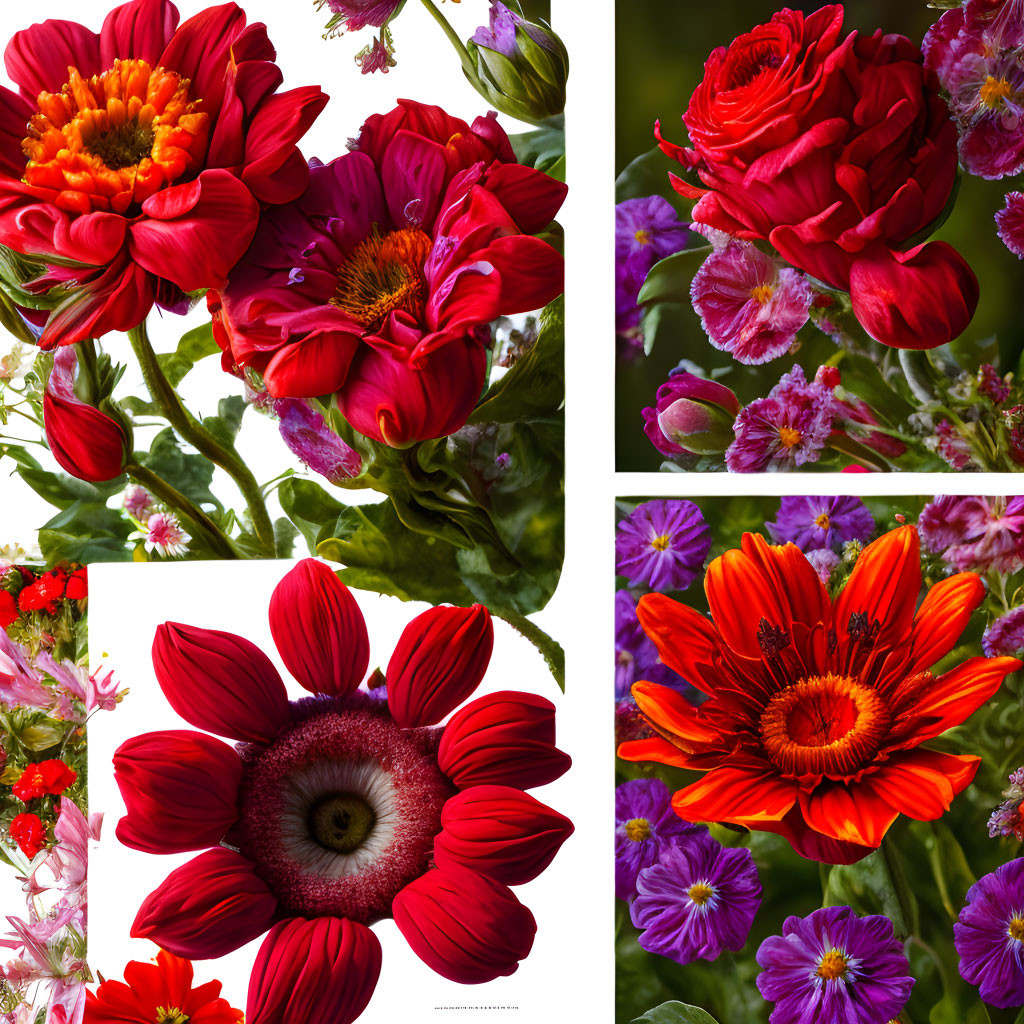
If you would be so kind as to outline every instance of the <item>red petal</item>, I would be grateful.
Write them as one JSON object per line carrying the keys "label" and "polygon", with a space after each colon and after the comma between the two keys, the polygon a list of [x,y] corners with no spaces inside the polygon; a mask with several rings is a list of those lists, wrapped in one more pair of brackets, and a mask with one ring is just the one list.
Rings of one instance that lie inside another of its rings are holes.
{"label": "red petal", "polygon": [[0,85],[0,173],[20,181],[26,166],[26,157],[22,149],[22,142],[25,136],[26,125],[35,111],[21,96]]}
{"label": "red petal", "polygon": [[757,827],[761,821],[776,821],[782,818],[797,801],[797,787],[795,783],[753,768],[724,767],[713,769],[697,782],[675,793],[672,802],[673,808],[680,817],[693,822],[726,822]]}
{"label": "red petal", "polygon": [[498,271],[501,281],[500,303],[503,313],[514,314],[540,309],[564,291],[564,259],[553,247],[539,239],[523,235],[512,235],[496,239],[477,254],[478,258],[492,263]]}
{"label": "red petal", "polygon": [[442,868],[449,864],[457,864],[507,885],[523,884],[537,877],[551,862],[561,846],[575,829],[569,820],[526,793],[505,786],[475,786],[447,800],[442,812],[443,831],[436,837],[434,845],[435,861]]}
{"label": "red petal", "polygon": [[173,872],[141,905],[131,929],[131,937],[150,939],[163,948],[188,959],[210,959],[222,956],[255,939],[270,927],[277,910],[277,902],[264,882],[256,875],[250,862],[231,850],[215,849],[201,854]]}
{"label": "red petal", "polygon": [[646,634],[655,644],[662,662],[698,689],[709,695],[714,693],[712,667],[720,653],[720,638],[713,624],[703,615],[692,608],[662,594],[652,593],[641,597],[637,606],[637,617]]}
{"label": "red petal", "polygon": [[450,866],[429,871],[405,887],[393,901],[394,921],[412,949],[428,966],[447,979],[463,984],[478,984],[513,974],[532,947],[537,925],[533,916],[505,886],[461,867]]}
{"label": "red petal", "polygon": [[800,792],[800,808],[804,818],[811,828],[829,838],[872,848],[879,847],[886,832],[898,816],[898,812],[864,783],[843,784],[837,783],[825,783],[818,786],[810,793]]}
{"label": "red petal", "polygon": [[979,757],[946,754],[921,748],[895,757],[880,767],[878,772],[864,778],[863,783],[878,797],[898,812],[917,820],[926,821],[935,820],[948,810],[953,799],[971,783],[981,762]]}
{"label": "red petal", "polygon": [[533,235],[545,228],[554,219],[568,192],[567,185],[538,170],[515,163],[498,164],[490,170],[486,178],[486,188],[495,194],[523,234]]}
{"label": "red petal", "polygon": [[682,747],[699,746],[721,739],[718,731],[700,720],[699,710],[675,690],[670,687],[641,680],[632,686],[632,694],[641,713],[661,733],[669,733],[679,738]]}
{"label": "red petal", "polygon": [[382,959],[381,945],[375,934],[366,926],[346,919],[323,917],[310,920],[292,919],[276,924],[262,944],[251,973],[245,1019],[248,1024],[310,1024],[319,1020],[333,1024],[350,1024],[360,1016],[370,1000],[379,977]]}
{"label": "red petal", "polygon": [[623,742],[618,748],[617,755],[621,759],[633,762],[652,761],[663,764],[686,768],[690,767],[690,757],[670,742],[659,737],[654,737],[648,739]]}
{"label": "red petal", "polygon": [[233,749],[215,738],[199,733],[184,731],[151,732],[129,739],[118,748],[113,758],[116,781],[128,812],[117,824],[117,837],[125,846],[145,852],[165,854],[196,850],[218,845],[238,817],[238,789],[242,773],[241,761]]}
{"label": "red petal", "polygon": [[146,61],[152,67],[158,66],[160,59],[178,24],[179,14],[174,4],[167,0],[133,0],[112,10],[105,19],[100,36],[99,64],[102,69],[111,68],[116,60],[132,58]]}
{"label": "red petal", "polygon": [[401,228],[408,226],[431,226],[437,214],[446,177],[446,165],[443,148],[437,143],[420,135],[405,131],[399,131],[388,146],[380,170],[385,196],[394,224]]}
{"label": "red petal", "polygon": [[40,92],[59,93],[68,79],[68,68],[73,65],[85,79],[101,71],[99,39],[96,33],[75,22],[51,19],[15,33],[6,47],[4,59],[7,72],[12,81],[19,86],[21,94],[34,108]]}
{"label": "red petal", "polygon": [[333,331],[319,333],[293,344],[289,344],[278,350],[268,365],[263,379],[272,397],[315,397],[339,390],[345,383],[353,357],[359,345],[357,337],[342,332]]}
{"label": "red petal", "polygon": [[369,641],[364,618],[353,595],[326,564],[308,557],[299,562],[277,585],[271,599],[269,612],[271,633],[287,669],[310,692],[338,696],[353,692],[365,676],[369,660]]}
{"label": "red petal", "polygon": [[80,401],[61,398],[48,392],[43,395],[44,426],[47,443],[55,459],[64,470],[78,479],[94,482],[108,481],[122,475],[126,461],[127,438],[121,425],[100,411]]}
{"label": "red petal", "polygon": [[269,742],[292,720],[285,687],[276,669],[264,653],[249,641],[230,633],[196,628],[168,621],[158,627],[153,644],[154,670],[165,697],[179,715],[194,726],[233,739],[259,743]]}
{"label": "red petal", "polygon": [[484,677],[493,650],[493,626],[488,610],[481,604],[470,608],[442,607],[432,608],[413,619],[405,628],[388,665],[386,674],[389,711],[402,728],[435,725],[471,695]]}
{"label": "red petal", "polygon": [[974,610],[984,598],[985,589],[979,576],[973,573],[961,573],[940,581],[930,588],[914,619],[911,635],[911,653],[904,674],[911,675],[929,668],[948,654],[954,647],[967,625]]}

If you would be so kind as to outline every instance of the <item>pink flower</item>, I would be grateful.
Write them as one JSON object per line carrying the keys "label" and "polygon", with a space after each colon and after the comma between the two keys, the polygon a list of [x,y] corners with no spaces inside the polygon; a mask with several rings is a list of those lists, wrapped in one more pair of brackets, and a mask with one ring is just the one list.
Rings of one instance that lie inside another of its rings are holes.
{"label": "pink flower", "polygon": [[27,649],[11,639],[4,630],[0,629],[0,702],[9,706],[24,706],[48,710],[52,704],[53,694],[44,686],[42,674],[29,663]]}
{"label": "pink flower", "polygon": [[134,519],[140,522],[146,522],[153,511],[153,496],[141,486],[131,486],[125,491],[122,501],[122,505],[126,512]]}
{"label": "pink flower", "polygon": [[695,276],[691,286],[691,299],[712,345],[733,355],[739,362],[749,365],[762,364],[783,355],[792,347],[799,329],[807,322],[813,293],[804,275],[767,255],[751,243],[732,240],[728,246],[709,255]]}
{"label": "pink flower", "polygon": [[1004,208],[995,214],[995,219],[999,236],[1009,250],[1019,258],[1024,258],[1024,192],[1014,191],[1006,195]]}
{"label": "pink flower", "polygon": [[984,572],[993,569],[1001,573],[1011,573],[1024,565],[1024,497],[939,496],[925,506],[919,520],[920,537],[925,547],[961,572],[969,570]]}
{"label": "pink flower", "polygon": [[159,512],[154,514],[142,525],[142,529],[129,535],[129,540],[144,540],[146,552],[155,552],[164,557],[180,557],[188,553],[188,543],[191,539],[190,535],[184,531],[175,515],[169,512]]}

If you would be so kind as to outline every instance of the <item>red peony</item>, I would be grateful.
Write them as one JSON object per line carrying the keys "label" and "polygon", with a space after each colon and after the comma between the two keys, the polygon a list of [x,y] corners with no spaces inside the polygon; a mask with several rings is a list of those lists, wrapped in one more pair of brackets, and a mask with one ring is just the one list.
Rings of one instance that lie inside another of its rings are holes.
{"label": "red peony", "polygon": [[170,0],[132,0],[108,14],[100,35],[74,22],[50,20],[15,34],[5,52],[6,68],[21,94],[1,89],[5,128],[0,133],[0,244],[47,264],[47,271],[28,287],[38,292],[73,281],[79,286],[50,315],[39,342],[44,349],[138,326],[155,303],[179,311],[187,305],[186,293],[221,286],[255,233],[260,205],[290,202],[304,190],[309,174],[296,145],[328,99],[316,86],[277,93],[282,80],[264,24],[246,25],[245,14],[234,2],[206,9],[178,27],[179,13]]}
{"label": "red peony", "polygon": [[51,759],[28,765],[17,782],[12,785],[12,792],[16,797],[26,803],[45,795],[60,795],[77,780],[77,773],[60,759]]}
{"label": "red peony", "polygon": [[235,748],[200,732],[154,732],[123,743],[114,756],[115,775],[128,811],[116,830],[122,844],[158,854],[206,850],[172,872],[138,910],[132,933],[186,957],[219,957],[268,932],[252,972],[246,1020],[254,1024],[349,1023],[362,1012],[378,980],[382,951],[370,924],[391,916],[414,951],[434,970],[453,981],[482,982],[512,974],[532,947],[536,926],[532,915],[507,886],[536,878],[572,831],[572,823],[521,790],[553,782],[569,768],[569,758],[554,745],[554,706],[529,693],[506,692],[474,699],[437,727],[479,685],[490,658],[494,633],[487,609],[435,608],[408,624],[387,667],[387,699],[360,687],[369,662],[366,626],[355,600],[329,569],[305,559],[284,578],[270,605],[271,626],[282,660],[312,696],[291,703],[277,670],[261,650],[236,635],[166,622],[154,640],[154,668],[171,707],[195,726],[235,741]]}
{"label": "red peony", "polygon": [[252,245],[211,307],[226,370],[256,369],[273,397],[312,397],[335,393],[341,414],[359,432],[395,447],[447,434],[463,426],[484,385],[490,322],[500,315],[539,309],[563,290],[563,259],[550,245],[532,236],[548,225],[565,197],[565,186],[539,171],[517,164],[508,139],[493,117],[479,117],[471,126],[432,106],[404,100],[393,112],[369,118],[354,149],[327,165],[313,164],[308,191],[295,203],[270,211],[263,219]]}
{"label": "red peony", "polygon": [[124,971],[125,982],[103,981],[95,992],[86,993],[85,1024],[197,1024],[234,1024],[243,1020],[243,1014],[220,997],[221,983],[217,980],[193,988],[193,964],[161,949],[157,955],[155,964],[136,961],[129,962]]}
{"label": "red peony", "polygon": [[33,859],[46,844],[46,830],[41,820],[37,815],[30,813],[23,813],[16,816],[11,822],[9,828],[9,834],[26,857]]}
{"label": "red peony", "polygon": [[902,35],[842,35],[843,7],[833,3],[810,15],[787,9],[709,56],[703,77],[683,117],[694,149],[683,149],[658,137],[663,151],[697,172],[706,189],[672,176],[676,190],[697,200],[692,219],[741,238],[768,240],[788,262],[831,286],[850,292],[855,315],[871,336],[892,347],[932,349],[958,336],[970,321],[978,300],[978,281],[960,254],[945,242],[916,243],[943,212],[955,186],[957,170],[957,133],[932,73],[924,69],[920,49]]}

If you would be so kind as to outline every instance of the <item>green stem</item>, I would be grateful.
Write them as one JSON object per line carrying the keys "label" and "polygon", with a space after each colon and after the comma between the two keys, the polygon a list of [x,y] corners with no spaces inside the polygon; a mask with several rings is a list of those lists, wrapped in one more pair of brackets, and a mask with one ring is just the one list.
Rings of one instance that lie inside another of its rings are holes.
{"label": "green stem", "polygon": [[79,362],[88,385],[88,394],[82,397],[91,405],[95,405],[99,391],[99,377],[98,362],[94,344],[90,338],[78,344]]}
{"label": "green stem", "polygon": [[249,468],[236,452],[218,442],[187,409],[161,369],[156,355],[149,341],[145,322],[127,333],[141,368],[144,380],[153,399],[175,431],[201,454],[228,473],[240,490],[247,505],[255,533],[267,555],[272,558],[276,552],[273,528],[260,487]]}
{"label": "green stem", "polygon": [[195,529],[203,535],[213,552],[221,559],[235,559],[239,557],[230,541],[207,514],[196,504],[146,467],[136,464],[129,464],[124,470],[130,477],[164,503],[173,508],[186,518]]}
{"label": "green stem", "polygon": [[538,649],[544,658],[559,688],[565,692],[564,652],[560,644],[526,617],[513,612],[495,613],[497,617],[505,621]]}
{"label": "green stem", "polygon": [[913,901],[897,851],[893,848],[891,840],[888,836],[883,839],[881,846],[881,851],[901,912],[908,936],[912,936],[914,925],[913,921],[914,915]]}
{"label": "green stem", "polygon": [[471,70],[473,66],[473,61],[465,45],[442,13],[431,0],[420,0],[441,28],[456,50],[465,69]]}

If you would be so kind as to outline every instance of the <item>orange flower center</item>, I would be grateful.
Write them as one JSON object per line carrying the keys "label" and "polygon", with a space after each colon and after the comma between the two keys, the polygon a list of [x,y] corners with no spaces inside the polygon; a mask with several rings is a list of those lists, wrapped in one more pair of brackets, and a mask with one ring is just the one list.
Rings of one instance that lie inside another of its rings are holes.
{"label": "orange flower center", "polygon": [[830,519],[827,513],[823,513],[815,518],[815,525],[823,530],[828,530],[830,526]]}
{"label": "orange flower center", "polygon": [[872,758],[888,728],[890,719],[887,709],[874,690],[850,678],[830,674],[808,677],[788,686],[774,695],[761,715],[760,727],[767,754],[784,775],[793,776],[819,774],[840,778],[854,774]]}
{"label": "orange flower center", "polygon": [[706,883],[702,882],[698,882],[692,886],[687,890],[687,894],[691,901],[702,907],[710,901],[715,896],[715,889]]}
{"label": "orange flower center", "polygon": [[651,240],[650,232],[644,229],[638,229],[635,233],[634,237],[637,243],[641,245],[646,245],[650,244]]}
{"label": "orange flower center", "polygon": [[141,205],[146,199],[200,165],[205,153],[209,129],[209,116],[199,110],[200,102],[189,99],[190,81],[162,68],[153,69],[143,60],[116,60],[112,68],[85,80],[74,66],[68,68],[69,79],[59,93],[40,93],[37,113],[30,118],[22,148],[28,160],[23,179],[28,185],[47,191],[47,197],[59,207],[73,213],[111,211],[122,214]]}
{"label": "orange flower center", "polygon": [[669,535],[665,534],[655,537],[651,542],[651,546],[658,551],[664,551],[669,547],[671,539]]}
{"label": "orange flower center", "polygon": [[157,1007],[155,1024],[188,1024],[190,1017],[175,1007],[167,1008],[161,1007]]}
{"label": "orange flower center", "polygon": [[625,826],[625,832],[628,839],[634,842],[640,842],[650,838],[651,833],[650,824],[647,819],[637,818],[628,821]]}
{"label": "orange flower center", "polygon": [[823,955],[816,971],[817,976],[827,981],[837,980],[847,973],[848,965],[846,957],[838,950],[833,948]]}
{"label": "orange flower center", "polygon": [[1011,920],[1008,926],[1007,931],[1008,936],[1013,940],[1017,942],[1024,940],[1024,917],[1016,914]]}
{"label": "orange flower center", "polygon": [[798,444],[801,439],[801,435],[798,429],[786,426],[779,427],[779,435],[782,445],[787,448],[791,448]]}
{"label": "orange flower center", "polygon": [[773,293],[773,288],[769,285],[758,285],[750,290],[750,297],[759,304],[763,305],[769,301]]}
{"label": "orange flower center", "polygon": [[1004,78],[997,79],[990,75],[980,89],[979,97],[983,105],[991,109],[996,109],[1007,99],[1012,95],[1012,88],[1008,80]]}
{"label": "orange flower center", "polygon": [[381,235],[375,227],[373,233],[353,250],[338,271],[338,282],[335,294],[330,301],[371,333],[378,331],[393,311],[402,310],[417,318],[422,315],[428,291],[423,269],[432,244],[429,236],[416,228],[405,228]]}

